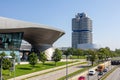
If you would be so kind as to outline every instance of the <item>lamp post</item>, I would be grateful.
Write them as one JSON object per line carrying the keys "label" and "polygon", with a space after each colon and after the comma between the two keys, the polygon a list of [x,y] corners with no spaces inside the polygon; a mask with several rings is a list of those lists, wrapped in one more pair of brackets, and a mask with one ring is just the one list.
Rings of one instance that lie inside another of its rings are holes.
{"label": "lamp post", "polygon": [[66,80],[68,80],[68,63],[67,65],[68,60],[68,56],[66,54]]}
{"label": "lamp post", "polygon": [[66,80],[68,80],[68,57],[69,55],[67,51],[66,52]]}
{"label": "lamp post", "polygon": [[12,63],[12,65],[10,69],[11,73],[13,70],[14,74],[14,80],[15,80],[15,59],[14,58],[10,58]]}
{"label": "lamp post", "polygon": [[68,80],[68,66],[67,61],[68,63],[68,57],[71,53],[71,49],[69,47],[66,51],[64,51],[65,56],[66,54],[66,80]]}
{"label": "lamp post", "polygon": [[89,80],[89,69],[91,57],[91,55],[87,55],[88,67],[88,80]]}
{"label": "lamp post", "polygon": [[87,59],[88,65],[88,75],[87,73],[88,80],[89,80],[89,67],[90,63],[89,65],[90,61],[89,63],[90,57],[90,55],[87,55]]}
{"label": "lamp post", "polygon": [[0,80],[2,80],[2,57],[0,57]]}

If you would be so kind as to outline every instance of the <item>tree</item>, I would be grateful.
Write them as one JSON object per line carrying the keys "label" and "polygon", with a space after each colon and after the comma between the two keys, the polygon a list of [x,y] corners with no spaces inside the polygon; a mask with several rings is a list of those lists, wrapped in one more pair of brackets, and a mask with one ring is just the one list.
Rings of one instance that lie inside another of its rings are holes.
{"label": "tree", "polygon": [[55,52],[53,54],[52,59],[55,63],[55,66],[57,62],[61,60],[62,56],[62,51],[58,49],[55,49]]}
{"label": "tree", "polygon": [[70,52],[70,55],[76,55],[76,49],[74,48],[68,48]]}
{"label": "tree", "polygon": [[99,61],[103,61],[104,57],[105,59],[105,55],[103,49],[104,48],[101,48],[97,50],[97,53]]}
{"label": "tree", "polygon": [[93,65],[95,60],[97,59],[96,52],[92,50],[87,50],[88,54],[88,60],[90,60],[92,64],[93,67]]}
{"label": "tree", "polygon": [[28,56],[29,58],[29,64],[32,65],[33,68],[37,63],[37,59],[38,59],[37,55],[33,52]]}
{"label": "tree", "polygon": [[99,51],[100,52],[104,55],[104,59],[107,60],[111,55],[110,54],[110,50],[107,46],[106,48],[100,48]]}
{"label": "tree", "polygon": [[13,50],[10,54],[10,57],[11,55],[14,60],[16,55]]}
{"label": "tree", "polygon": [[2,61],[2,68],[5,70],[9,69],[9,71],[12,66],[12,63],[9,58],[3,58]]}
{"label": "tree", "polygon": [[109,60],[107,59],[111,57],[111,51],[109,47],[105,47],[106,53],[106,59]]}
{"label": "tree", "polygon": [[77,49],[76,52],[77,57],[78,55],[78,60],[79,58],[79,57],[83,55],[83,50],[81,49]]}
{"label": "tree", "polygon": [[5,58],[6,54],[7,53],[3,52],[1,53],[0,53],[2,64],[2,68],[5,70],[10,69],[11,66],[12,68],[12,63],[9,58]]}
{"label": "tree", "polygon": [[115,51],[111,51],[111,58],[119,56]]}
{"label": "tree", "polygon": [[63,52],[64,56],[65,54],[66,56],[67,57],[73,53],[74,52],[70,49],[72,48],[69,48]]}
{"label": "tree", "polygon": [[114,56],[120,56],[120,49],[115,49],[115,50],[116,55]]}
{"label": "tree", "polygon": [[40,52],[39,59],[44,65],[45,61],[47,61],[47,57],[45,53],[46,52]]}
{"label": "tree", "polygon": [[7,55],[5,54],[7,53],[3,52],[1,53],[0,54],[1,58],[5,57]]}

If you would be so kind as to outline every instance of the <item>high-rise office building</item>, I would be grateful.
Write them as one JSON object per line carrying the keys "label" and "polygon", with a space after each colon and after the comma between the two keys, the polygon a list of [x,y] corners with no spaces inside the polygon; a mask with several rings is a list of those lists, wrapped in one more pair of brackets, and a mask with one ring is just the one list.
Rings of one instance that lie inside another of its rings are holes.
{"label": "high-rise office building", "polygon": [[92,20],[90,18],[89,19],[85,13],[79,13],[75,16],[76,17],[72,19],[72,47],[74,48],[78,48],[78,45],[81,45],[86,47],[90,47],[91,44],[92,46]]}

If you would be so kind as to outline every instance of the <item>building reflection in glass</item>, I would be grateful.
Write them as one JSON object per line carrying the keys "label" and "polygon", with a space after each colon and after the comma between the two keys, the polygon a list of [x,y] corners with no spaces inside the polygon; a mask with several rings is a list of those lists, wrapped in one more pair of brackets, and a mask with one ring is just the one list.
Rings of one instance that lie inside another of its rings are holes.
{"label": "building reflection in glass", "polygon": [[0,50],[19,50],[19,49],[21,45],[23,34],[22,32],[19,32],[15,33],[0,33]]}

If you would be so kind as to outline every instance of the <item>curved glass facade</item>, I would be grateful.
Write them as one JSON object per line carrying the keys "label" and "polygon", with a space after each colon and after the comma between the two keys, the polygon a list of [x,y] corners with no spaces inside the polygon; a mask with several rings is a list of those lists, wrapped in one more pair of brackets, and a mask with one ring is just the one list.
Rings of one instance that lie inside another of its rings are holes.
{"label": "curved glass facade", "polygon": [[0,50],[19,50],[19,49],[21,45],[23,34],[23,32],[19,32],[15,33],[0,33]]}

